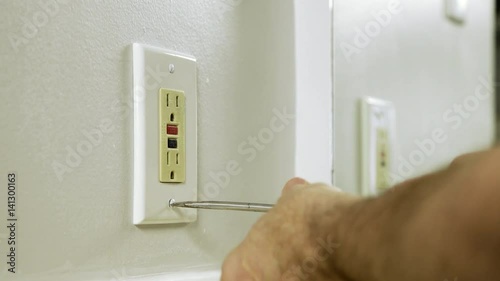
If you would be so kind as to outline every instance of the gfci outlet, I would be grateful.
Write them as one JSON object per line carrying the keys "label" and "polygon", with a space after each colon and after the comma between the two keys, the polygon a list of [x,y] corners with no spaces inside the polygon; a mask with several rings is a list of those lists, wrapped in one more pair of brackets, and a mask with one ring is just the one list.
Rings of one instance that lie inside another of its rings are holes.
{"label": "gfci outlet", "polygon": [[168,89],[160,89],[158,102],[159,106],[159,143],[159,180],[163,183],[181,183],[185,182],[186,167],[185,162],[185,125],[185,101],[184,92]]}
{"label": "gfci outlet", "polygon": [[193,57],[159,48],[137,44],[133,44],[133,72],[134,122],[133,140],[134,158],[134,176],[133,223],[137,225],[183,223],[196,221],[198,212],[194,209],[170,208],[168,203],[171,198],[177,201],[190,201],[197,200],[197,84],[196,61]]}
{"label": "gfci outlet", "polygon": [[391,170],[393,166],[395,146],[395,111],[393,103],[391,102],[371,97],[367,97],[361,100],[361,117],[362,145],[361,149],[362,161],[362,180],[361,191],[363,195],[375,195],[389,188],[394,184],[391,177]]}

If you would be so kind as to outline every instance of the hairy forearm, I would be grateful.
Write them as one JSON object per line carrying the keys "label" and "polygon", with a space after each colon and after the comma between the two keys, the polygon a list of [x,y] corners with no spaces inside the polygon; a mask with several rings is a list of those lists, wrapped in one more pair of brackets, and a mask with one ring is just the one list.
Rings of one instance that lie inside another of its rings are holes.
{"label": "hairy forearm", "polygon": [[500,163],[500,148],[489,151],[468,155],[461,157],[445,170],[402,183],[377,198],[363,199],[334,191],[322,184],[310,184],[301,179],[292,179],[284,186],[282,196],[273,209],[259,219],[243,242],[224,261],[222,280],[324,280],[347,281],[450,281],[469,280],[480,281],[500,280]]}
{"label": "hairy forearm", "polygon": [[[358,201],[347,208],[339,219],[334,222],[338,240],[341,245],[332,260],[333,268],[347,279],[359,281],[392,280],[496,280],[500,278],[500,217],[500,181],[495,171],[484,171],[473,165],[464,167],[449,169],[401,184],[380,197]],[[481,167],[499,167],[493,157],[490,164]]]}

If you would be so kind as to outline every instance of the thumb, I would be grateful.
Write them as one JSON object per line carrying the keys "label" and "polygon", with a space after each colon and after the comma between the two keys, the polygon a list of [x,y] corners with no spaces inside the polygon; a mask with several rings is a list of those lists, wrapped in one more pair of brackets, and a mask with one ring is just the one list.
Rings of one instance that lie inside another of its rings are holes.
{"label": "thumb", "polygon": [[309,184],[307,181],[301,178],[297,177],[290,179],[285,185],[283,188],[282,193],[283,194],[287,193],[298,188],[298,187],[302,187]]}

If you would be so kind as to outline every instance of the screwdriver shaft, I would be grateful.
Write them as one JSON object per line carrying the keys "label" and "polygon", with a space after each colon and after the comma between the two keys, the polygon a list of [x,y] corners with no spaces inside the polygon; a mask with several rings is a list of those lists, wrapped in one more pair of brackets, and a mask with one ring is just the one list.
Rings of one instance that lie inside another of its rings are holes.
{"label": "screwdriver shaft", "polygon": [[240,202],[216,201],[194,201],[176,202],[172,200],[168,203],[171,207],[186,208],[210,209],[213,210],[228,210],[239,211],[262,212],[266,212],[275,206],[271,204],[252,203]]}

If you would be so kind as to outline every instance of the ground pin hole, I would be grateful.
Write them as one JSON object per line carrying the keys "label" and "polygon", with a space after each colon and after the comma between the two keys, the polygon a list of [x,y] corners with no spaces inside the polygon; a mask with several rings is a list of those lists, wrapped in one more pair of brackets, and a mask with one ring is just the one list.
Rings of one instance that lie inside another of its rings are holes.
{"label": "ground pin hole", "polygon": [[173,180],[175,175],[174,172],[175,171],[171,171],[170,175],[170,179],[172,179]]}
{"label": "ground pin hole", "polygon": [[170,116],[170,121],[172,121],[173,122],[175,118],[174,119],[174,115],[173,112]]}

